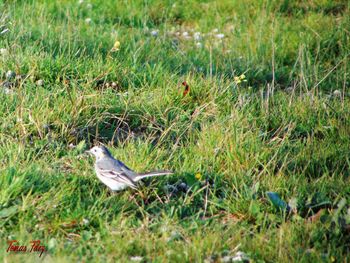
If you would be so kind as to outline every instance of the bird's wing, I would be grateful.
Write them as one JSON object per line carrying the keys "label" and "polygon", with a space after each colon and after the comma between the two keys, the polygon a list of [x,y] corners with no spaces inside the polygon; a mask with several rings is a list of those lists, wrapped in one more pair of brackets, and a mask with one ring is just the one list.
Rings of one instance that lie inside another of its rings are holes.
{"label": "bird's wing", "polygon": [[96,163],[96,169],[98,173],[102,176],[115,180],[118,182],[125,184],[132,188],[136,189],[137,187],[134,181],[130,178],[128,173],[123,168],[116,164],[115,160],[102,160]]}
{"label": "bird's wing", "polygon": [[134,179],[138,174],[134,171],[128,167],[122,162],[119,160],[115,160],[117,164],[125,174],[127,174],[130,178]]}

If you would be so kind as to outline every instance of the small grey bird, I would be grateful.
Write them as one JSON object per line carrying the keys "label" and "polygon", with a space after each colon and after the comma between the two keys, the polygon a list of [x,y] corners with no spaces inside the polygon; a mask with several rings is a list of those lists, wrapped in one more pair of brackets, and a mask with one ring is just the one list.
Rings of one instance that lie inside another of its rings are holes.
{"label": "small grey bird", "polygon": [[129,187],[136,189],[137,187],[136,183],[140,180],[147,177],[159,176],[163,175],[174,174],[170,171],[155,171],[141,174],[137,173],[129,168],[122,162],[113,158],[113,157],[107,148],[103,146],[95,146],[86,152],[92,154],[96,157],[95,168],[96,174],[100,181],[109,187],[113,191],[119,191]]}

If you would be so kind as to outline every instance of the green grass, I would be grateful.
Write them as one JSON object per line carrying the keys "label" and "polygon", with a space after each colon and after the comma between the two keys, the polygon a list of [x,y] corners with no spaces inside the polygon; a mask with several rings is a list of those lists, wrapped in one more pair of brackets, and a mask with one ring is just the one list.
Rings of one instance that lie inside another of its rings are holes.
{"label": "green grass", "polygon": [[[0,48],[6,48],[7,54],[0,55],[0,73],[2,85],[0,95],[0,257],[6,262],[36,262],[39,255],[6,253],[7,240],[17,239],[23,245],[39,238],[48,248],[44,260],[58,262],[126,262],[139,255],[146,262],[220,262],[225,255],[242,251],[254,262],[348,262],[350,240],[350,120],[349,116],[350,50],[350,5],[346,0],[298,1],[240,1],[236,0],[208,1],[83,1],[18,1],[0,1],[0,32],[8,27],[8,32],[0,35]],[[128,190],[111,195],[94,174],[92,158],[84,155],[83,151],[97,143],[105,143],[115,156],[136,170],[172,169],[176,175],[145,180],[138,191]],[[266,195],[268,191],[277,192],[285,202],[291,200],[298,205],[289,215],[275,208]],[[185,182],[191,189],[170,194],[168,185],[178,185]],[[23,77],[19,80],[5,80],[8,69]],[[183,81],[190,83],[190,93],[183,98]],[[109,52],[117,39],[121,44],[119,52]],[[204,35],[201,40],[193,40],[196,30]],[[242,74],[247,77],[240,83],[234,78]],[[225,34],[224,39],[218,39],[215,34]],[[151,30],[158,30],[158,36],[152,36]],[[39,79],[44,81],[44,85],[36,85]],[[182,35],[189,31],[190,40]],[[203,178],[194,177],[199,172]]]}

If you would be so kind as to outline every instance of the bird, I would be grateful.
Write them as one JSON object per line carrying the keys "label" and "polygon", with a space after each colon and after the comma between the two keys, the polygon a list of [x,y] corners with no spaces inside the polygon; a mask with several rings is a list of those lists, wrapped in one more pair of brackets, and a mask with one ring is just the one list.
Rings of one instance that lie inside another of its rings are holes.
{"label": "bird", "polygon": [[95,171],[97,176],[100,181],[104,184],[113,192],[124,190],[125,188],[129,187],[133,189],[137,189],[137,182],[142,179],[149,177],[166,175],[173,174],[173,172],[165,170],[161,171],[155,171],[143,173],[138,173],[134,171],[128,167],[121,161],[114,158],[108,149],[105,146],[101,145],[99,146],[95,146],[86,152],[95,156],[96,159],[95,164]]}

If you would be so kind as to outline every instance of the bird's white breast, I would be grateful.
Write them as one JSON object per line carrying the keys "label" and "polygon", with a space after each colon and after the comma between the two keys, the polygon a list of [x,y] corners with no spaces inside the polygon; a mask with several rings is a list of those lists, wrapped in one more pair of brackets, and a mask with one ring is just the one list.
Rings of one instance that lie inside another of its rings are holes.
{"label": "bird's white breast", "polygon": [[107,186],[113,191],[119,191],[124,189],[128,186],[127,185],[116,181],[116,180],[99,175],[100,174],[96,172],[98,179]]}

